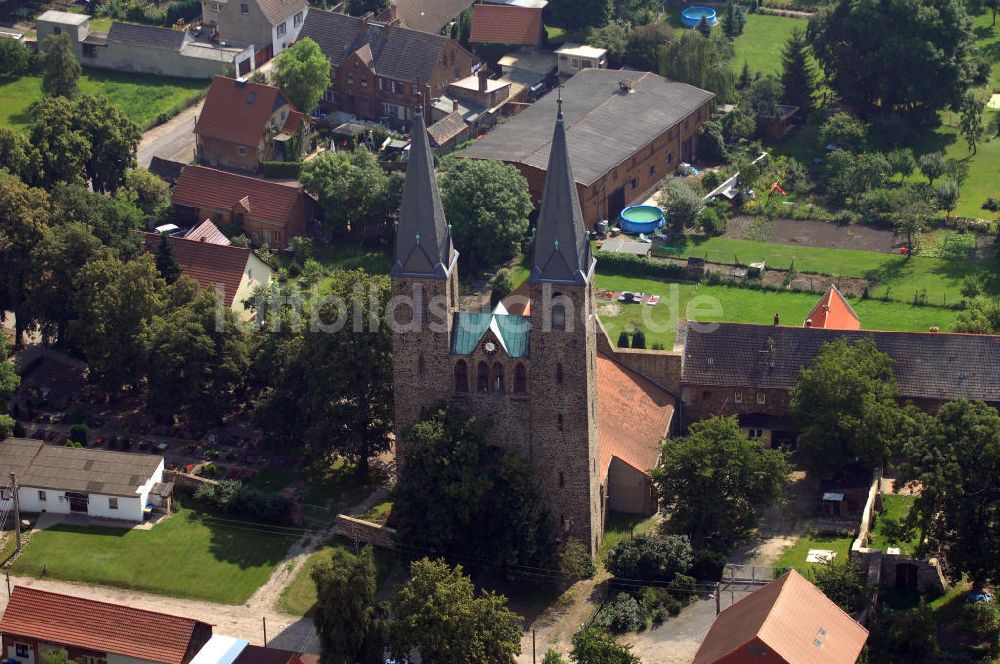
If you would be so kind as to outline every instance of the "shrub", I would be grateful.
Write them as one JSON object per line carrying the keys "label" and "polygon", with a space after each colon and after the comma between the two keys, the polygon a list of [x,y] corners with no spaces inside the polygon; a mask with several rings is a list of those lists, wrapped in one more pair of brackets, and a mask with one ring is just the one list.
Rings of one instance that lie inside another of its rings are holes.
{"label": "shrub", "polygon": [[219,471],[215,463],[211,462],[203,465],[198,469],[198,474],[207,477],[214,477],[218,476]]}
{"label": "shrub", "polygon": [[702,211],[698,218],[698,225],[703,232],[710,236],[719,236],[725,233],[727,223],[725,218],[713,207],[709,206]]}
{"label": "shrub", "polygon": [[[214,484],[204,484],[194,493],[194,498],[208,508],[221,513],[269,523],[284,524],[291,522],[292,510],[292,502],[286,497],[262,491],[233,480],[224,480]],[[207,464],[213,468],[215,464]]]}
{"label": "shrub", "polygon": [[643,621],[638,601],[630,594],[622,592],[613,600],[607,603],[600,611],[594,620],[596,624],[613,633],[624,633],[638,630]]}
{"label": "shrub", "polygon": [[682,265],[653,260],[647,257],[598,251],[595,255],[598,270],[603,273],[610,274],[668,280],[685,278],[687,269]]}
{"label": "shrub", "polygon": [[630,348],[630,338],[628,333],[626,330],[622,330],[618,336],[617,345],[618,348]]}
{"label": "shrub", "polygon": [[69,436],[69,440],[75,443],[79,443],[82,447],[87,444],[89,436],[89,429],[86,424],[75,424],[70,427]]}
{"label": "shrub", "polygon": [[16,79],[26,74],[31,66],[32,54],[22,42],[4,37],[0,42],[0,79]]}
{"label": "shrub", "polygon": [[963,230],[956,232],[949,232],[943,235],[938,251],[939,256],[943,258],[956,259],[964,259],[969,257],[970,253],[974,251],[977,245],[977,238],[973,232]]}
{"label": "shrub", "polygon": [[910,657],[906,661],[924,661],[935,658],[939,653],[939,647],[937,639],[937,628],[931,611],[922,598],[919,606],[910,610],[891,614],[884,629],[884,637],[888,650],[895,654]]}
{"label": "shrub", "polygon": [[842,560],[815,567],[812,571],[812,581],[826,596],[846,612],[852,613],[860,609],[864,602],[864,594],[866,585],[856,564],[850,560]]}
{"label": "shrub", "polygon": [[276,178],[299,178],[302,167],[302,162],[282,162],[268,161],[262,163],[262,173],[265,177]]}
{"label": "shrub", "polygon": [[725,179],[722,173],[717,170],[711,170],[704,173],[700,181],[702,187],[706,193],[710,192],[719,186]]}
{"label": "shrub", "polygon": [[667,222],[677,233],[694,225],[705,206],[703,197],[679,179],[668,179],[661,188],[661,204],[666,212]]}
{"label": "shrub", "polygon": [[639,535],[634,538],[623,540],[607,553],[605,563],[606,568],[617,577],[631,579],[641,579],[653,581],[670,581],[677,574],[690,569],[693,559],[693,554],[690,542],[686,536],[676,535],[661,536],[655,535]]}
{"label": "shrub", "polygon": [[491,294],[490,299],[491,309],[495,308],[500,301],[512,292],[513,288],[513,282],[510,275],[510,271],[505,268],[500,268],[491,280]]}
{"label": "shrub", "polygon": [[681,603],[678,599],[671,596],[667,599],[663,605],[669,615],[675,618],[680,612],[683,607]]}
{"label": "shrub", "polygon": [[567,664],[566,660],[555,650],[550,648],[546,652],[542,660],[542,664]]}
{"label": "shrub", "polygon": [[698,144],[699,152],[699,156],[704,160],[711,163],[721,163],[728,162],[730,158],[729,152],[723,134],[723,129],[721,123],[713,120],[705,123],[699,130],[699,140]]}
{"label": "shrub", "polygon": [[176,23],[178,19],[183,19],[186,21],[190,21],[197,17],[202,13],[202,9],[200,0],[184,0],[171,5],[166,11],[166,19],[171,24]]}
{"label": "shrub", "polygon": [[988,197],[984,202],[981,207],[986,210],[995,212],[1000,210],[1000,203],[996,198],[992,197]]}
{"label": "shrub", "polygon": [[697,593],[697,584],[694,577],[681,574],[677,574],[668,586],[668,591],[672,597],[676,598],[682,605],[687,605],[695,600]]}
{"label": "shrub", "polygon": [[646,342],[644,334],[641,329],[636,329],[632,336],[631,343],[631,347],[635,349],[646,349]]}
{"label": "shrub", "polygon": [[561,574],[574,580],[591,578],[597,573],[596,565],[587,547],[579,539],[569,538],[559,554],[559,570]]}

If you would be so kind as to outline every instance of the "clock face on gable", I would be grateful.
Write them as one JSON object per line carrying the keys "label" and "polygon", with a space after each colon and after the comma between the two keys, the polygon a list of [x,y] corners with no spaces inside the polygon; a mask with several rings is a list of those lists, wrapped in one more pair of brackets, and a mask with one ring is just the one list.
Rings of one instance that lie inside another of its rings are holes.
{"label": "clock face on gable", "polygon": [[497,346],[492,340],[488,340],[483,343],[483,350],[488,354],[494,354],[497,350]]}

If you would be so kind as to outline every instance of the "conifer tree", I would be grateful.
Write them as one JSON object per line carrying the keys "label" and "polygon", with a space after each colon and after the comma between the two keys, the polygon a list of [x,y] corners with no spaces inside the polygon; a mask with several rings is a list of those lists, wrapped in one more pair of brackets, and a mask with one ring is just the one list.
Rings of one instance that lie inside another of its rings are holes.
{"label": "conifer tree", "polygon": [[181,274],[181,269],[173,245],[169,242],[167,234],[162,233],[156,256],[156,265],[157,269],[160,274],[169,285],[175,283]]}
{"label": "conifer tree", "polygon": [[782,70],[781,81],[784,92],[782,99],[783,103],[800,107],[800,113],[807,116],[813,106],[816,87],[816,73],[810,60],[808,43],[804,32],[796,28],[792,33],[785,46],[782,55]]}

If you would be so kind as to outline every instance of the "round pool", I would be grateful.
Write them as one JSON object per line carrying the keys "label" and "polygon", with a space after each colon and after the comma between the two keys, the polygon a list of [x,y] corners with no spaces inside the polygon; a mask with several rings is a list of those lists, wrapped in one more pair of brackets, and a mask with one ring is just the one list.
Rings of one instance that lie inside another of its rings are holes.
{"label": "round pool", "polygon": [[620,214],[619,227],[626,233],[649,233],[665,225],[665,217],[663,212],[658,206],[644,205],[626,207]]}
{"label": "round pool", "polygon": [[691,28],[696,27],[704,17],[710,25],[714,25],[718,22],[716,10],[710,7],[700,6],[693,6],[684,9],[681,13],[681,21],[684,26]]}

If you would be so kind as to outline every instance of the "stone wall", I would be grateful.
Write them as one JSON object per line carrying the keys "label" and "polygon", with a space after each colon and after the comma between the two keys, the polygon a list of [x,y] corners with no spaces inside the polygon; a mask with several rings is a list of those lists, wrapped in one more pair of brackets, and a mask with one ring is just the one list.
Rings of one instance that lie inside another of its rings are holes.
{"label": "stone wall", "polygon": [[217,485],[219,481],[173,470],[164,470],[164,482],[173,481],[177,489],[184,489],[193,492],[202,486],[207,485]]}
{"label": "stone wall", "polygon": [[[80,60],[84,66],[130,72],[188,78],[201,78],[208,79],[217,74],[221,74],[226,67],[235,66],[236,57],[231,61],[227,61],[186,56],[181,51],[177,50],[147,47],[137,48],[131,45],[115,42],[110,42],[105,45],[97,45],[92,56],[83,55]],[[244,59],[247,55],[241,54],[238,59]]]}
{"label": "stone wall", "polygon": [[358,542],[389,549],[395,549],[394,537],[396,533],[395,529],[382,525],[354,518],[340,513],[336,518],[334,530],[336,534]]}
{"label": "stone wall", "polygon": [[883,587],[894,587],[897,582],[897,574],[902,572],[903,566],[915,566],[917,569],[916,573],[917,589],[922,593],[934,596],[942,594],[947,589],[948,584],[944,576],[937,558],[933,557],[925,559],[916,558],[911,556],[882,554],[881,581]]}
{"label": "stone wall", "polygon": [[758,389],[735,386],[720,386],[685,384],[681,390],[682,408],[682,423],[685,427],[692,422],[718,415],[726,416],[755,413],[761,413],[778,417],[786,416],[789,410],[790,398],[788,390],[778,389]]}

